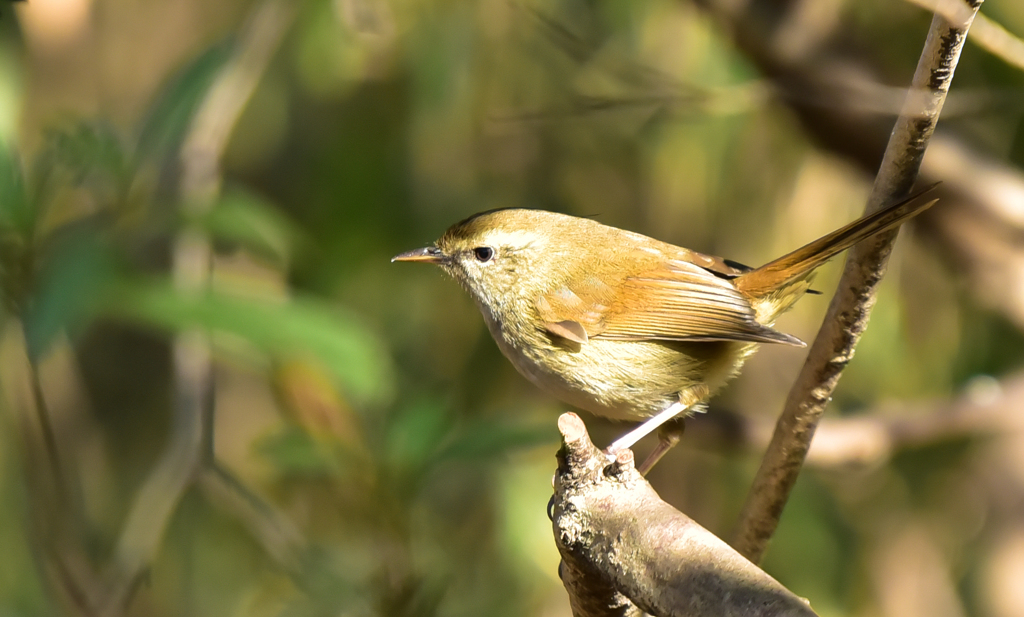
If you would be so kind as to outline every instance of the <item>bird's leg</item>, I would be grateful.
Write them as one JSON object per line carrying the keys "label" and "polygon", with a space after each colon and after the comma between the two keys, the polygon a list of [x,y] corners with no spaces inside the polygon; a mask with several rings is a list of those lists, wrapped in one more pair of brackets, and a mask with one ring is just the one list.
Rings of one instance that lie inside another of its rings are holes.
{"label": "bird's leg", "polygon": [[659,429],[659,442],[655,449],[651,452],[643,462],[637,469],[641,475],[646,476],[649,471],[655,466],[668,451],[678,444],[682,437],[685,429],[685,418],[676,418],[662,425]]}
{"label": "bird's leg", "polygon": [[605,451],[609,455],[614,457],[617,452],[624,449],[629,448],[638,441],[681,413],[683,413],[690,405],[680,402],[674,402],[662,411],[648,419],[631,431],[618,439],[609,446]]}

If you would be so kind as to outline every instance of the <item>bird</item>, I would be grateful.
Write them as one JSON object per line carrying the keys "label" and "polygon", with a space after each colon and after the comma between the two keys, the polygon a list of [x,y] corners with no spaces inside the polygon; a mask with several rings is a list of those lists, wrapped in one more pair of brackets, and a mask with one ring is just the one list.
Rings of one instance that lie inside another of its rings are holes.
{"label": "bird", "polygon": [[[434,263],[452,277],[471,295],[499,349],[523,376],[554,397],[574,407],[611,419],[643,421],[638,427],[613,442],[605,451],[613,457],[668,421],[702,411],[706,401],[739,372],[744,363],[762,343],[804,347],[802,340],[772,328],[775,319],[808,292],[816,268],[860,241],[896,227],[938,201],[927,196],[935,186],[864,217],[756,269],[585,218],[541,210],[514,208],[485,211],[454,224],[432,245],[399,254],[391,261]],[[664,435],[653,456],[655,461],[675,442]],[[644,462],[644,472],[654,464]]]}

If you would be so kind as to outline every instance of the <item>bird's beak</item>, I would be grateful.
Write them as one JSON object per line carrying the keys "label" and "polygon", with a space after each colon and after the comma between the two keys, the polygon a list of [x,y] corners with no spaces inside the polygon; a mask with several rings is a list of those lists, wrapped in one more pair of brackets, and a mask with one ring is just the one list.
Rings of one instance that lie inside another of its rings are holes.
{"label": "bird's beak", "polygon": [[438,247],[426,247],[405,252],[398,255],[392,258],[392,262],[400,261],[409,262],[422,262],[440,264],[447,261],[447,257]]}

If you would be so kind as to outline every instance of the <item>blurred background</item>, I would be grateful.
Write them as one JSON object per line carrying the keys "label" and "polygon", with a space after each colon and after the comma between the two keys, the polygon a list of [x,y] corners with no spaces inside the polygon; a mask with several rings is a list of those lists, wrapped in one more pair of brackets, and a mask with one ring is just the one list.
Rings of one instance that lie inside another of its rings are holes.
{"label": "blurred background", "polygon": [[[500,355],[470,300],[436,269],[389,263],[391,255],[431,243],[448,225],[477,211],[507,206],[544,208],[588,217],[756,266],[858,217],[932,17],[915,4],[876,0],[565,0],[391,1],[385,0],[30,0],[0,7],[0,387],[0,615],[338,615],[353,616],[570,615],[546,512],[557,444],[556,417],[565,407],[532,388]],[[941,204],[902,233],[870,325],[839,388],[763,567],[826,616],[1024,616],[1024,96],[1024,55],[998,29],[1024,34],[1024,3],[990,0],[983,7],[989,38],[967,44],[921,181],[943,180]],[[685,439],[650,476],[661,496],[727,539],[804,351],[766,347],[688,429]],[[777,326],[808,341],[814,337],[841,269],[833,263],[815,281],[824,296],[808,296]],[[595,441],[605,444],[626,428],[587,416]]]}

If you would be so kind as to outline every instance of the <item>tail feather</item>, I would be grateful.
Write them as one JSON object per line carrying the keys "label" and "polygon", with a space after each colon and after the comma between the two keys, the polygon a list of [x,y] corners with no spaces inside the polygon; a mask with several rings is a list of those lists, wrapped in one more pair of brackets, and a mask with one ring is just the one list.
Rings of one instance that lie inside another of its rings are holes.
{"label": "tail feather", "polygon": [[926,197],[938,184],[938,182],[911,197],[855,221],[790,253],[736,278],[734,282],[740,291],[753,298],[771,295],[793,282],[806,279],[811,272],[839,253],[867,238],[894,228],[933,205],[939,200]]}

